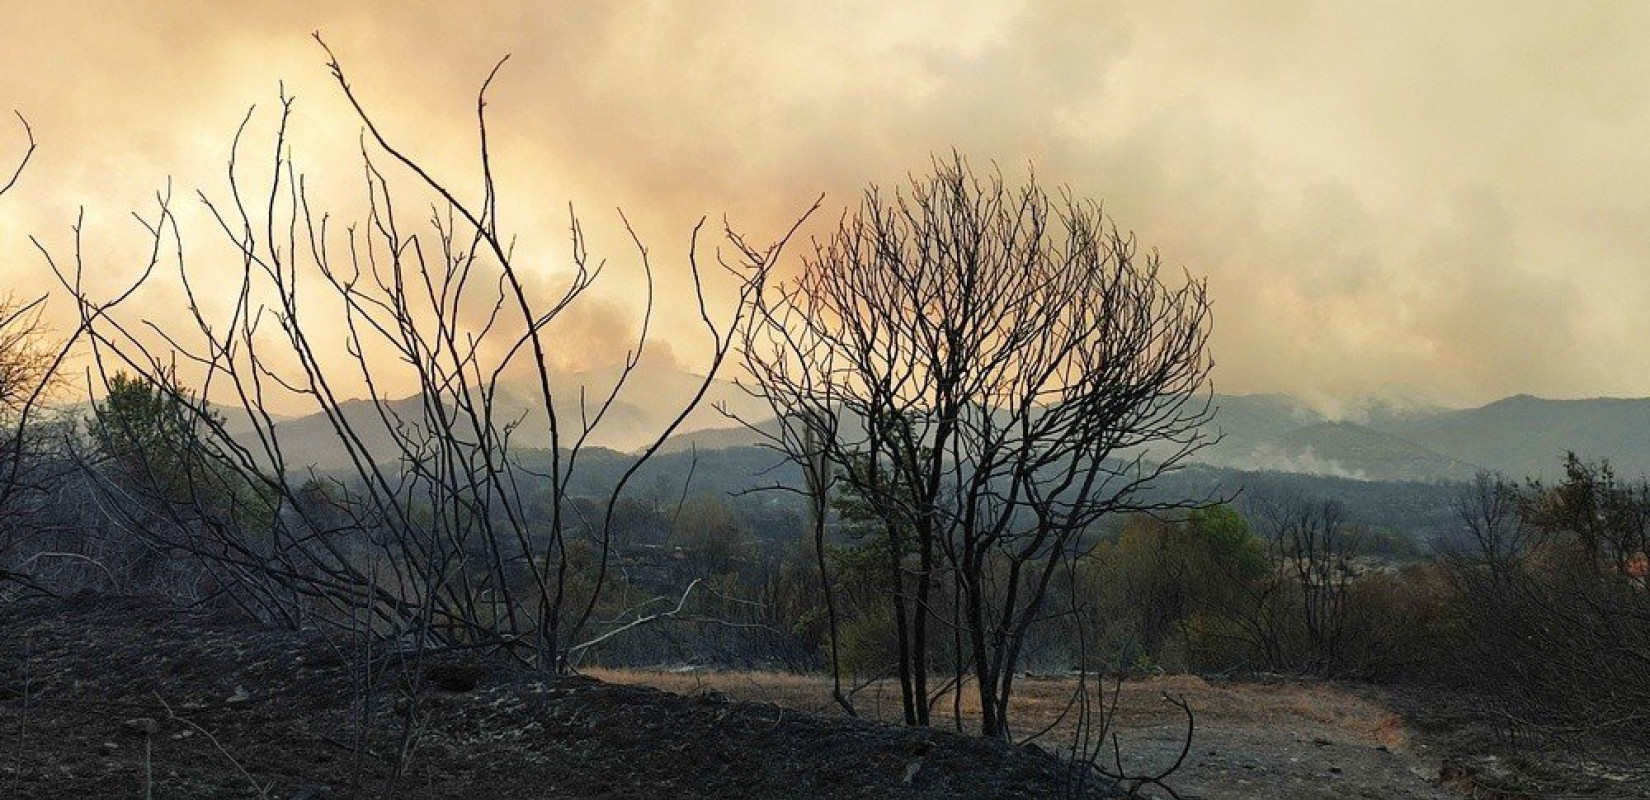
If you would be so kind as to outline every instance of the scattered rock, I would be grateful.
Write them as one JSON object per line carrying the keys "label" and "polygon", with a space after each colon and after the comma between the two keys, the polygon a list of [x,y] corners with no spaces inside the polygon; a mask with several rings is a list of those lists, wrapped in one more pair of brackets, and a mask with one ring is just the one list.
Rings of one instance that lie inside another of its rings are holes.
{"label": "scattered rock", "polygon": [[122,724],[122,728],[131,735],[148,737],[156,735],[160,729],[157,721],[151,718],[136,718],[127,720]]}

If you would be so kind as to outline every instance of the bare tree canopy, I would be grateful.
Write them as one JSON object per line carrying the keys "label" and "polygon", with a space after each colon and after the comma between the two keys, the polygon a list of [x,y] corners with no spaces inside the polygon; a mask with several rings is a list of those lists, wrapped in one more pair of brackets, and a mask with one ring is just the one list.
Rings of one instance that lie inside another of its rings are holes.
{"label": "bare tree canopy", "polygon": [[[91,346],[92,378],[110,397],[97,411],[89,472],[129,532],[205,570],[209,587],[262,619],[295,626],[310,621],[349,629],[366,628],[424,646],[484,646],[506,650],[547,669],[564,668],[595,616],[610,570],[615,504],[636,472],[685,419],[712,383],[751,304],[743,293],[719,311],[700,280],[699,220],[682,261],[695,290],[684,300],[701,320],[710,355],[695,391],[627,466],[601,503],[577,502],[573,492],[591,436],[606,422],[640,365],[655,307],[653,255],[632,232],[647,310],[611,386],[568,385],[551,367],[555,323],[579,307],[607,263],[588,253],[578,218],[569,213],[571,273],[565,287],[536,291],[499,220],[500,200],[486,124],[487,89],[504,62],[493,68],[475,98],[480,191],[465,193],[435,174],[380,127],[331,50],[320,41],[336,83],[364,129],[361,153],[365,220],[342,227],[326,211],[336,198],[312,196],[289,151],[294,101],[282,95],[271,157],[260,169],[245,162],[243,141],[252,113],[237,132],[227,163],[228,196],[199,195],[239,263],[191,263],[169,193],[144,223],[153,244],[147,264],[130,288],[110,299],[90,295],[79,249],[70,261],[41,250],[77,307]],[[348,455],[348,470],[321,474],[293,446],[272,410],[276,396],[303,404],[330,427],[328,449]],[[132,320],[122,303],[161,270],[176,275],[188,304],[174,313]],[[736,239],[742,260],[719,265],[741,276],[745,294],[760,287],[783,242],[755,250]],[[246,411],[245,430],[235,430],[208,400],[225,397]],[[225,316],[217,316],[208,298],[231,299]],[[345,392],[364,383],[368,397],[352,402]],[[411,384],[415,394],[399,401],[388,394]],[[526,411],[505,397],[527,395]]]}
{"label": "bare tree canopy", "polygon": [[32,128],[27,119],[19,112],[14,112],[23,130],[26,140],[26,149],[4,182],[0,184],[0,195],[7,193],[15,186],[33,155],[37,147]]}
{"label": "bare tree canopy", "polygon": [[40,314],[45,298],[24,301],[8,294],[0,297],[0,418],[11,421],[36,399],[35,395],[52,370],[57,353],[47,340],[45,326]]}
{"label": "bare tree canopy", "polygon": [[[1109,514],[1164,507],[1141,499],[1139,491],[1205,445],[1203,426],[1210,418],[1209,302],[1202,280],[1165,280],[1156,253],[1144,253],[1107,218],[1099,204],[1040,187],[1033,176],[1022,186],[1009,186],[998,171],[979,176],[956,154],[892,193],[871,187],[860,205],[805,262],[800,276],[757,288],[757,306],[740,344],[755,394],[767,399],[782,423],[770,442],[802,465],[822,457],[839,467],[846,489],[864,498],[884,525],[907,722],[928,722],[929,623],[948,623],[967,634],[954,656],[958,680],[970,671],[978,684],[987,735],[1004,736],[1013,677],[1027,629],[1049,612],[1044,601],[1057,566],[1084,546],[1084,533]],[[936,590],[943,579],[957,596],[949,621],[936,614]]]}
{"label": "bare tree canopy", "polygon": [[[45,402],[58,381],[59,370],[77,339],[78,332],[57,340],[41,316],[47,297],[23,298],[9,291],[0,293],[0,583],[16,584],[28,591],[51,593],[43,584],[33,578],[27,563],[19,559],[25,543],[31,544],[42,528],[51,527],[42,520],[42,511],[63,471],[52,442],[58,432],[40,423]],[[12,191],[38,148],[33,129],[21,112],[16,114],[27,143],[16,164],[0,183],[0,198]]]}

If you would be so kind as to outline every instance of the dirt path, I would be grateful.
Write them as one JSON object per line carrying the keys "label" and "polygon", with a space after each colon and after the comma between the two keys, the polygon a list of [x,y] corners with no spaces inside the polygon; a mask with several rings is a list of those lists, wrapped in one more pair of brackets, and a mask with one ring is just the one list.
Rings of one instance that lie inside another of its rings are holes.
{"label": "dirt path", "polygon": [[[1175,774],[1172,785],[1184,794],[1233,800],[1371,798],[1449,798],[1457,796],[1437,785],[1439,764],[1424,752],[1379,745],[1334,726],[1300,719],[1282,728],[1220,720],[1200,727],[1184,767]],[[1175,726],[1129,726],[1120,735],[1126,763],[1141,771],[1172,763],[1181,750],[1183,730]]]}
{"label": "dirt path", "polygon": [[[1184,745],[1185,721],[1179,710],[1162,699],[1164,693],[1185,699],[1196,714],[1196,733],[1183,765],[1169,783],[1183,795],[1234,800],[1337,800],[1345,798],[1457,798],[1437,783],[1441,763],[1391,709],[1348,688],[1323,683],[1208,681],[1190,675],[1124,681],[1118,695],[1117,728],[1125,765],[1133,773],[1157,772],[1177,759]],[[619,671],[596,671],[594,675],[609,682],[643,684],[687,695],[710,693],[832,714],[822,679],[782,674]],[[1031,679],[1021,682],[1021,736],[1054,722],[1068,702],[1074,684],[1068,679]],[[898,712],[890,688],[872,686],[859,694],[862,713],[890,719]],[[1060,725],[1037,743],[1051,750],[1066,746],[1069,728]],[[938,708],[951,709],[951,703],[943,699]],[[964,719],[970,718],[965,692]]]}

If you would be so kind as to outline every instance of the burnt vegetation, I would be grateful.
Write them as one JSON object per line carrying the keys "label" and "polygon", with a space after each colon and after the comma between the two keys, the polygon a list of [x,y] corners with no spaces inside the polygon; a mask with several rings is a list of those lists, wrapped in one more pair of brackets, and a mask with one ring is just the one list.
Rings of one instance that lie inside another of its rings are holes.
{"label": "burnt vegetation", "polygon": [[[1571,456],[1555,485],[1485,475],[1456,492],[1455,517],[1435,542],[1418,543],[1360,524],[1343,503],[1272,489],[1244,494],[1164,489],[1213,437],[1209,301],[1203,281],[1167,269],[1093,202],[948,155],[895,189],[872,188],[787,271],[780,264],[818,204],[770,242],[698,223],[670,267],[686,280],[707,353],[695,386],[644,446],[624,454],[592,444],[634,386],[655,322],[657,256],[624,221],[647,308],[614,379],[602,387],[571,383],[549,365],[558,348],[578,347],[561,329],[611,267],[588,251],[579,219],[569,211],[566,282],[548,289],[503,226],[486,116],[488,76],[475,100],[478,175],[446,180],[380,126],[329,50],[331,73],[362,128],[360,220],[342,224],[310,189],[287,144],[295,103],[280,97],[272,142],[248,142],[253,113],[233,136],[222,193],[199,193],[221,255],[200,261],[168,191],[138,218],[150,246],[122,290],[94,295],[81,223],[67,247],[35,243],[60,285],[51,296],[0,299],[0,622],[26,641],[56,641],[34,616],[102,630],[114,621],[93,594],[148,598],[125,607],[183,652],[167,669],[187,671],[228,657],[177,626],[235,624],[288,632],[305,681],[285,688],[327,719],[325,779],[339,791],[378,797],[456,769],[486,708],[450,698],[483,690],[514,703],[486,723],[562,742],[648,707],[675,725],[656,737],[720,735],[706,717],[772,733],[738,740],[787,754],[787,780],[763,784],[773,795],[831,789],[868,796],[1168,795],[1196,736],[1196,708],[1170,695],[1186,727],[1179,758],[1147,770],[1126,768],[1114,725],[1116,681],[1142,673],[1279,674],[1468,693],[1505,737],[1582,743],[1601,733],[1644,742],[1650,729],[1650,485]],[[601,699],[581,667],[683,664],[824,674],[841,715],[866,717],[867,694],[892,689],[905,733],[860,720],[788,720],[782,710],[638,695]],[[166,697],[124,672],[101,684],[148,748],[157,729],[201,731],[225,769],[213,778],[263,795],[304,790],[236,751],[253,737],[224,711],[260,688],[213,684],[202,696]],[[0,698],[19,709],[13,787],[26,779],[31,715],[84,713],[84,689],[47,678],[29,643],[0,674]],[[701,454],[666,447],[725,372],[769,414],[737,418],[763,446]],[[621,793],[670,782],[659,763],[605,783],[536,762],[528,772],[583,793]],[[1052,720],[1018,713],[1016,683],[1037,674],[1069,678],[1069,700]],[[317,469],[275,408],[317,417],[347,469]],[[862,780],[800,754],[798,742],[847,747],[899,780]],[[158,311],[139,299],[157,281],[178,286],[183,304]],[[0,191],[7,203],[35,149],[27,121],[25,149]],[[678,792],[703,797],[746,784],[724,774]],[[592,720],[533,730],[537,711]],[[73,310],[61,331],[44,323],[48,300]],[[140,788],[193,789],[146,772]]]}

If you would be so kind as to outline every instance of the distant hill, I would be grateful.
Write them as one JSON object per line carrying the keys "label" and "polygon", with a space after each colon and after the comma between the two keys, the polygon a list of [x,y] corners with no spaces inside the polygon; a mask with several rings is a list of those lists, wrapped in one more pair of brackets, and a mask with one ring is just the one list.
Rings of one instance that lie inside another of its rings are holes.
{"label": "distant hill", "polygon": [[[325,414],[316,413],[277,421],[274,428],[282,453],[290,468],[301,471],[311,467],[323,472],[349,469],[351,465],[350,456],[334,426],[334,421]],[[392,430],[395,425],[418,425],[422,423],[422,405],[417,395],[385,403],[387,415],[380,412],[376,405],[365,400],[349,400],[340,404],[337,413],[375,463],[394,462],[399,456]],[[231,435],[254,454],[261,456],[263,451],[243,410],[238,417],[226,415],[226,427]]]}
{"label": "distant hill", "polygon": [[[1353,419],[1333,420],[1288,395],[1216,395],[1214,419],[1204,430],[1215,441],[1192,460],[1220,468],[1384,481],[1460,481],[1483,469],[1518,477],[1555,477],[1565,453],[1572,450],[1588,459],[1609,459],[1623,475],[1650,474],[1650,399],[1547,400],[1520,394],[1475,409],[1452,409],[1387,401],[1369,401],[1354,406]],[[688,426],[665,445],[666,452],[750,446],[760,441],[755,433],[725,424],[701,429]]]}
{"label": "distant hill", "polygon": [[[1196,460],[1205,463],[1241,469],[1277,469],[1281,471],[1303,471],[1277,448],[1278,440],[1294,431],[1327,421],[1322,415],[1286,395],[1268,394],[1264,395],[1217,395],[1214,399],[1215,416],[1211,424],[1205,427],[1205,433],[1215,442],[1199,453]],[[1322,474],[1336,474],[1335,468],[1306,471]]]}
{"label": "distant hill", "polygon": [[[1371,418],[1368,422],[1334,421],[1285,395],[1219,396],[1217,417],[1209,431],[1225,437],[1200,455],[1198,462],[1154,485],[1148,492],[1165,500],[1298,494],[1342,500],[1359,523],[1414,534],[1423,542],[1448,531],[1456,482],[1485,467],[1517,476],[1553,474],[1566,447],[1592,457],[1608,457],[1629,474],[1650,468],[1650,400],[1553,401],[1519,396],[1469,410],[1415,410]],[[660,457],[635,477],[630,494],[669,504],[688,492],[734,497],[741,514],[762,516],[764,529],[785,536],[795,500],[789,493],[749,492],[772,485],[795,486],[800,479],[776,452],[753,447],[757,436],[707,407],[692,417],[684,432],[668,440]],[[320,415],[281,421],[278,428],[293,464],[316,463],[323,471],[347,466],[329,423]],[[635,446],[610,447],[588,453],[575,495],[600,495],[634,458]],[[371,404],[352,400],[342,408],[374,452],[393,460],[390,436]],[[662,424],[639,403],[616,409],[616,419],[642,425]],[[539,443],[518,439],[528,466],[535,467]],[[391,405],[412,419],[420,408],[416,396]],[[666,398],[649,397],[649,404],[663,409]],[[715,391],[739,391],[733,385],[717,383]]]}
{"label": "distant hill", "polygon": [[1570,450],[1587,459],[1609,459],[1621,474],[1633,476],[1650,473],[1650,398],[1555,400],[1519,394],[1475,409],[1452,410],[1385,426],[1388,432],[1454,457],[1518,477],[1556,477],[1564,454]]}
{"label": "distant hill", "polygon": [[[704,451],[757,446],[766,440],[762,435],[744,426],[732,426],[703,429],[675,435],[666,441],[660,451],[664,453],[673,453],[694,450]],[[775,431],[779,428],[777,419],[770,418],[757,426],[763,431]]]}
{"label": "distant hill", "polygon": [[[1269,471],[1246,471],[1194,464],[1165,477],[1145,490],[1145,499],[1167,502],[1230,500],[1243,509],[1254,499],[1297,497],[1339,501],[1356,524],[1412,534],[1417,542],[1427,543],[1451,530],[1457,519],[1453,505],[1462,487],[1449,483],[1359,479]],[[794,491],[761,491],[774,487],[801,488],[802,473],[771,450],[749,446],[696,451],[680,450],[659,455],[642,468],[633,479],[628,497],[668,505],[689,494],[724,497],[760,536],[784,538],[802,535],[803,499]],[[581,463],[582,477],[571,490],[577,495],[600,496],[634,460],[632,455],[599,450]],[[528,454],[525,465],[542,472],[542,466],[533,460],[538,454]]]}
{"label": "distant hill", "polygon": [[[1356,403],[1349,419],[1332,419],[1287,394],[1216,395],[1216,415],[1204,432],[1219,440],[1196,455],[1194,461],[1222,468],[1384,481],[1457,481],[1483,468],[1516,477],[1555,477],[1565,453],[1572,450],[1588,459],[1609,459],[1623,475],[1650,474],[1650,399],[1553,400],[1520,394],[1473,409],[1447,409],[1386,401]],[[671,366],[637,372],[588,444],[623,452],[636,452],[654,440],[698,387],[701,377]],[[709,451],[757,445],[762,438],[731,420],[722,409],[769,428],[774,424],[766,406],[731,381],[715,380],[700,404],[663,448],[663,452]],[[277,421],[290,462],[332,470],[349,466],[328,419],[317,414]],[[518,380],[501,387],[500,414],[522,423],[515,443],[526,448],[544,448],[547,416],[536,401],[536,382]],[[581,418],[579,386],[584,386],[583,402],[593,410],[619,375],[611,370],[556,375],[558,413],[569,436]],[[391,433],[369,402],[349,401],[342,409],[380,461],[396,458]],[[390,403],[410,421],[416,421],[420,404],[415,396]],[[246,429],[245,411],[225,407],[231,429]]]}
{"label": "distant hill", "polygon": [[1362,421],[1328,421],[1283,395],[1219,396],[1219,411],[1211,429],[1225,432],[1225,439],[1198,456],[1201,462],[1237,469],[1254,469],[1378,480],[1436,481],[1465,479],[1482,468],[1515,477],[1556,477],[1565,452],[1573,451],[1587,459],[1608,459],[1622,475],[1650,474],[1650,398],[1557,400],[1518,395],[1468,410],[1394,404],[1366,404],[1358,414]]}
{"label": "distant hill", "polygon": [[[1285,394],[1215,396],[1215,419],[1203,430],[1216,442],[1197,453],[1194,461],[1234,470],[1263,471],[1368,480],[1431,481],[1469,477],[1477,468],[1420,444],[1358,422],[1328,419],[1324,414]],[[1398,412],[1368,404],[1359,416],[1395,418]]]}
{"label": "distant hill", "polygon": [[1302,427],[1327,421],[1323,415],[1289,396],[1280,394],[1263,394],[1259,395],[1217,395],[1214,400],[1217,427],[1224,433],[1224,444],[1236,446],[1253,445],[1264,443]]}
{"label": "distant hill", "polygon": [[[1297,429],[1277,439],[1273,446],[1281,454],[1292,454],[1300,468],[1291,471],[1313,474],[1341,474],[1345,477],[1373,480],[1403,480],[1416,481],[1463,480],[1471,477],[1480,467],[1436,452],[1407,440],[1357,424],[1343,421],[1322,423]],[[1314,459],[1321,468],[1313,469]]]}
{"label": "distant hill", "polygon": [[[655,441],[704,382],[702,376],[668,366],[635,371],[585,444],[625,452],[637,451]],[[718,379],[710,384],[701,403],[685,418],[680,432],[704,432],[713,440],[705,443],[710,449],[755,443],[755,437],[740,438],[723,408],[754,421],[767,417],[767,407],[732,382]],[[295,467],[314,466],[322,472],[349,468],[350,462],[329,418],[320,412],[277,420],[276,429],[289,463]],[[552,375],[562,447],[570,447],[586,419],[597,413],[621,375],[617,368]],[[419,395],[388,400],[387,407],[395,413],[387,424],[373,403],[359,399],[344,401],[339,410],[377,462],[391,461],[399,457],[391,426],[402,424],[422,426],[423,402]],[[536,379],[517,378],[500,384],[495,410],[495,425],[517,424],[513,442],[520,449],[548,448],[548,415],[543,408]],[[245,444],[253,444],[252,427],[244,410],[232,409],[225,415],[230,433]],[[728,429],[720,438],[707,432]]]}

